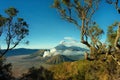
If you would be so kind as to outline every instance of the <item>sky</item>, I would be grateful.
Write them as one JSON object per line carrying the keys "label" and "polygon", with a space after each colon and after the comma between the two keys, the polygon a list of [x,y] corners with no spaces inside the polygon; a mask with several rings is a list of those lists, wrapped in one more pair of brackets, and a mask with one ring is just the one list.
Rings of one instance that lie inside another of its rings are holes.
{"label": "sky", "polygon": [[[1,0],[0,5],[0,14],[4,14],[4,10],[10,7],[14,7],[19,10],[19,14],[18,15],[19,17],[23,17],[27,22],[29,24],[29,28],[30,32],[28,37],[25,39],[30,41],[30,44],[28,45],[21,44],[17,47],[20,48],[35,48],[39,49],[44,48],[51,48],[55,46],[66,37],[69,37],[74,39],[80,42],[80,32],[75,26],[75,25],[68,22],[64,20],[62,20],[58,12],[54,9],[50,7],[53,3],[53,0]],[[103,0],[99,8],[94,15],[92,19],[93,20],[97,22],[102,29],[106,32],[107,28],[107,26],[111,25],[114,21],[120,21],[120,14],[118,14],[113,5],[109,5],[104,2],[106,0]],[[104,34],[102,38],[102,41],[105,41],[105,35],[107,34]]]}

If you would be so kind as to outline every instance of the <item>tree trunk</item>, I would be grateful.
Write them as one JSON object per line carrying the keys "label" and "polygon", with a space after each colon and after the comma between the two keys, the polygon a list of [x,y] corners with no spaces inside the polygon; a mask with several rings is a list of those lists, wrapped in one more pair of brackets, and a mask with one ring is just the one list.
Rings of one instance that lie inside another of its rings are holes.
{"label": "tree trunk", "polygon": [[84,41],[84,36],[85,32],[84,29],[85,20],[83,18],[82,22],[81,31],[81,41]]}
{"label": "tree trunk", "polygon": [[84,38],[86,31],[84,26],[85,24],[85,19],[82,19],[82,23],[81,30],[81,43],[85,44],[89,49],[91,47],[89,43],[87,42],[89,41],[85,41]]}
{"label": "tree trunk", "polygon": [[117,50],[120,50],[120,45],[118,43],[120,36],[120,24],[119,22],[118,27],[117,34],[115,39],[114,46]]}
{"label": "tree trunk", "polygon": [[89,57],[89,54],[86,52],[85,51],[84,56],[84,57],[86,61]]}

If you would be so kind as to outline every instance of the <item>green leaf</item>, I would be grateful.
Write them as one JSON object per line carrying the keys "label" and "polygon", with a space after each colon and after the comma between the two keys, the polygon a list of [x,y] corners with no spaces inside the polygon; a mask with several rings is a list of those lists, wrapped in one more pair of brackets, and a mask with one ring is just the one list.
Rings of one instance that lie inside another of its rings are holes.
{"label": "green leaf", "polygon": [[11,7],[11,8],[6,9],[5,12],[7,14],[11,17],[13,17],[17,15],[18,11],[16,8]]}

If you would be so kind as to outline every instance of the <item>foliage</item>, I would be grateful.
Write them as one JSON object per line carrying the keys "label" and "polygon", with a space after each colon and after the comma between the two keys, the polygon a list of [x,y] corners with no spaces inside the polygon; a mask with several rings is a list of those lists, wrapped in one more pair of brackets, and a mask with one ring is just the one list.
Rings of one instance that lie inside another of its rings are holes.
{"label": "foliage", "polygon": [[[92,16],[98,8],[98,6],[101,0],[54,0],[54,5],[53,3],[52,7],[57,9],[63,19],[71,23],[75,24],[78,29],[80,30],[81,34],[81,42],[87,46],[90,50],[90,58],[87,59],[89,60],[83,60],[72,62],[67,62],[53,66],[48,70],[42,67],[38,68],[33,67],[29,69],[28,73],[24,74],[23,75],[20,79],[21,80],[116,80],[120,79],[120,75],[119,77],[120,71],[120,23],[116,22],[110,26],[108,27],[107,36],[107,40],[109,44],[107,46],[100,42],[100,38],[103,33],[104,33],[102,29],[95,24],[97,23],[90,24],[91,22]],[[4,36],[5,38],[6,43],[7,47],[5,51],[4,52],[0,51],[0,58],[1,58],[10,50],[16,47],[21,41],[23,39],[27,36],[29,31],[28,28],[28,24],[21,18],[16,18],[18,11],[14,8],[10,8],[4,11],[9,16],[5,17],[1,15],[0,16],[0,36]],[[2,59],[0,61],[0,80],[11,80],[16,79],[12,76],[11,69],[11,64],[4,64]],[[118,4],[119,0],[105,0],[110,4],[115,4],[116,11],[117,10],[120,14],[120,9]],[[42,53],[44,52],[43,50]]]}
{"label": "foliage", "polygon": [[88,30],[88,35],[92,38],[93,37],[97,39],[100,39],[100,37],[104,32],[97,24],[93,24]]}
{"label": "foliage", "polygon": [[[54,75],[56,80],[116,80],[120,78],[118,75],[119,75],[119,73],[120,67],[118,70],[118,68],[120,65],[120,57],[117,56],[120,56],[120,23],[116,22],[115,23],[108,27],[107,33],[107,37],[108,45],[107,44],[103,44],[100,40],[101,36],[104,32],[103,31],[95,22],[92,25],[91,22],[92,16],[97,9],[101,0],[54,0],[54,2],[53,7],[58,10],[58,11],[63,19],[67,20],[67,21],[76,25],[80,31],[81,41],[84,44],[90,49],[90,58],[86,58],[90,61],[80,61],[80,63],[69,63],[69,67],[65,64],[59,65],[59,67],[61,70],[59,72],[59,69],[54,70]],[[106,2],[110,4],[114,4],[115,7],[118,12],[119,13],[120,13],[119,2],[119,0],[106,0]],[[77,66],[75,70],[72,65],[76,66],[80,65],[78,68]],[[72,69],[73,67],[74,71]],[[90,42],[91,40],[91,44]],[[57,67],[58,69],[58,66]]]}
{"label": "foliage", "polygon": [[88,35],[91,39],[91,46],[95,47],[94,48],[98,47],[97,48],[102,46],[102,43],[100,41],[101,37],[104,32],[96,23],[92,25],[91,25],[88,30],[88,34],[87,32]]}
{"label": "foliage", "polygon": [[[6,47],[4,51],[2,50],[0,52],[0,57],[4,56],[8,51],[14,48],[27,36],[29,32],[28,28],[28,24],[25,22],[23,18],[17,17],[18,11],[16,8],[11,7],[11,8],[6,9],[5,12],[7,15],[8,16],[4,16],[0,15],[0,34],[1,40],[5,40],[3,41],[4,43],[4,47]],[[28,43],[28,42],[29,41],[25,42]],[[2,44],[0,45],[2,46]],[[2,49],[2,47],[0,48]]]}
{"label": "foliage", "polygon": [[38,69],[33,67],[29,69],[28,73],[24,74],[23,75],[21,79],[19,80],[53,80],[53,72],[50,71],[41,66],[39,69],[38,67]]}
{"label": "foliage", "polygon": [[[105,54],[106,54],[105,58],[105,60],[109,53],[110,54],[112,59],[118,63],[119,66],[120,64],[120,62],[115,57],[113,52],[117,53],[120,52],[120,23],[116,22],[111,26],[109,26],[107,34],[107,40],[109,44],[110,45],[104,44],[100,41],[101,34],[102,35],[104,33],[102,29],[95,24],[97,23],[93,22],[91,25],[92,14],[93,15],[98,8],[99,4],[102,1],[100,0],[54,0],[54,2],[52,6],[53,8],[57,9],[57,10],[60,14],[63,19],[67,21],[76,25],[80,31],[81,33],[80,32],[81,39],[81,43],[85,44],[90,50],[90,57],[86,59],[93,60],[98,60],[100,55]],[[107,3],[111,4],[115,4],[115,8],[119,11],[118,12],[120,11],[119,6],[119,0],[106,0],[107,2]],[[114,28],[114,26],[117,26],[117,28]],[[112,45],[114,46],[111,46]]]}
{"label": "foliage", "polygon": [[80,30],[81,34],[80,33],[81,37],[81,42],[87,46],[90,47],[90,45],[88,41],[88,37],[92,37],[90,36],[88,36],[88,31],[92,16],[98,8],[98,4],[100,3],[100,0],[54,0],[54,5],[53,3],[52,7],[57,9],[63,19],[71,23],[75,24],[78,29]]}
{"label": "foliage", "polygon": [[105,1],[109,4],[113,4],[120,15],[120,11],[119,0],[107,0]]}
{"label": "foliage", "polygon": [[[54,72],[54,79],[57,80],[118,80],[120,77],[118,76],[120,72],[120,68],[110,56],[109,55],[109,59],[106,61],[98,60],[90,61],[86,60],[82,60],[74,62],[67,62],[57,65],[56,65],[53,67],[49,69]],[[102,56],[104,55],[102,55],[100,59],[102,59]]]}
{"label": "foliage", "polygon": [[15,79],[12,75],[12,69],[11,71],[12,67],[11,63],[6,64],[3,62],[5,62],[4,58],[0,58],[0,80],[14,80]]}
{"label": "foliage", "polygon": [[94,59],[98,59],[96,58],[98,54],[105,52],[107,51],[103,51],[103,48],[106,48],[102,46],[104,46],[100,40],[101,36],[104,32],[96,23],[97,22],[92,22],[91,20],[93,15],[98,8],[99,4],[102,1],[100,0],[54,0],[53,8],[57,9],[57,10],[60,14],[63,19],[71,23],[75,24],[78,29],[79,29],[81,33],[80,32],[81,39],[81,43],[85,44],[90,50],[90,58]]}
{"label": "foliage", "polygon": [[108,27],[107,34],[107,40],[110,45],[114,45],[115,39],[117,35],[117,28],[116,27],[118,26],[118,22],[114,22],[113,24]]}

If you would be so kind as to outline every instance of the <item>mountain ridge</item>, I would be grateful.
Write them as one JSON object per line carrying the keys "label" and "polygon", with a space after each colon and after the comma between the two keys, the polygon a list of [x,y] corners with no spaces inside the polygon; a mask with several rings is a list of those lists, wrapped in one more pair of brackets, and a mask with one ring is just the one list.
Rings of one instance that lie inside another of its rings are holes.
{"label": "mountain ridge", "polygon": [[[33,49],[21,48],[16,48],[18,49],[14,49],[7,52],[5,56],[7,57],[11,56],[24,55],[35,53],[37,51],[41,49]],[[2,50],[3,51],[6,49]]]}

